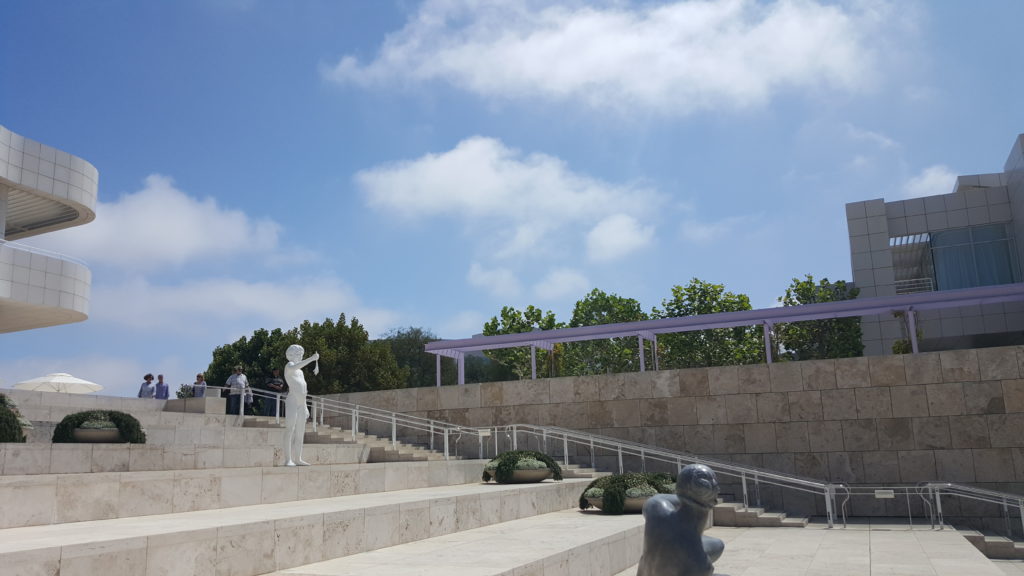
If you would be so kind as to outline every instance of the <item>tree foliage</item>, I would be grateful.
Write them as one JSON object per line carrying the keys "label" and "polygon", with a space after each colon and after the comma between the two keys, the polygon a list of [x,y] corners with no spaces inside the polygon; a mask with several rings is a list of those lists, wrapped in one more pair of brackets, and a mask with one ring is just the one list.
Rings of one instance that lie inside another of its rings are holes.
{"label": "tree foliage", "polygon": [[[660,368],[664,369],[715,366],[754,363],[763,360],[763,337],[759,329],[749,326],[715,329],[658,335]],[[727,292],[722,284],[714,284],[694,278],[685,286],[673,286],[671,299],[662,300],[663,309],[654,308],[651,315],[656,318],[667,318],[746,310],[752,309],[747,295]]]}
{"label": "tree foliage", "polygon": [[[383,335],[382,340],[389,345],[399,367],[408,370],[407,387],[436,386],[436,356],[425,351],[425,345],[440,339],[430,331],[419,327],[408,327],[391,329]],[[503,365],[495,362],[483,355],[468,354],[464,360],[464,364],[466,380],[472,382],[488,382],[514,379],[515,375]],[[457,372],[454,359],[442,357],[442,385],[453,385],[457,383]]]}
{"label": "tree foliage", "polygon": [[[629,338],[602,339],[565,343],[562,365],[564,375],[574,376],[635,371],[639,370],[638,339]],[[579,327],[645,320],[649,318],[637,300],[606,293],[596,288],[576,304],[568,327]]]}
{"label": "tree foliage", "polygon": [[[564,327],[556,321],[554,313],[550,311],[545,312],[529,304],[525,310],[520,311],[510,306],[502,307],[500,317],[493,317],[483,326],[483,335],[488,336],[529,332],[536,330],[549,330]],[[505,366],[519,379],[526,379],[532,376],[531,353],[530,347],[516,347],[502,349],[488,350],[484,352],[487,357]],[[556,346],[552,352],[542,351],[537,352],[538,374],[557,374],[560,354],[560,346]]]}
{"label": "tree foliage", "polygon": [[383,341],[371,341],[365,328],[354,318],[348,323],[342,313],[336,322],[327,318],[321,323],[305,321],[298,327],[287,331],[258,329],[250,338],[243,337],[234,343],[219,347],[213,351],[213,359],[206,373],[209,384],[223,386],[235,365],[243,365],[251,384],[258,386],[270,377],[272,368],[283,368],[286,363],[285,351],[290,344],[302,345],[308,355],[319,351],[319,374],[313,374],[311,369],[306,371],[306,379],[311,394],[326,394],[406,387],[409,369],[399,367],[388,343]]}
{"label": "tree foliage", "polygon": [[[862,335],[859,317],[850,317],[779,324],[774,327],[777,341],[785,357],[796,360],[803,360],[854,357],[863,355]],[[778,299],[785,306],[792,306],[855,299],[859,293],[858,289],[848,285],[845,281],[830,282],[826,277],[815,283],[812,275],[807,274],[803,280],[793,278],[791,285],[786,289],[785,296]]]}

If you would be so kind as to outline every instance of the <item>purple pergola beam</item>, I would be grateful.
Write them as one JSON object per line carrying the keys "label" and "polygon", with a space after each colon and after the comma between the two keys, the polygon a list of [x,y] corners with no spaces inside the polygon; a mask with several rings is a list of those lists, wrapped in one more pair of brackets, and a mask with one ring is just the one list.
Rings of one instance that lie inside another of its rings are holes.
{"label": "purple pergola beam", "polygon": [[[643,362],[643,340],[648,339],[656,343],[656,335],[710,329],[762,325],[764,330],[767,362],[771,362],[770,327],[777,323],[795,322],[904,312],[913,353],[918,353],[915,312],[929,310],[1024,301],[1024,282],[973,288],[868,298],[785,307],[780,307],[590,326],[568,328],[491,336],[480,336],[464,339],[434,341],[425,346],[425,352],[459,359],[459,384],[464,383],[464,365],[461,358],[466,352],[524,346],[541,347],[549,350],[556,343],[625,337],[639,337],[641,362]],[[439,359],[437,384],[441,385]]]}

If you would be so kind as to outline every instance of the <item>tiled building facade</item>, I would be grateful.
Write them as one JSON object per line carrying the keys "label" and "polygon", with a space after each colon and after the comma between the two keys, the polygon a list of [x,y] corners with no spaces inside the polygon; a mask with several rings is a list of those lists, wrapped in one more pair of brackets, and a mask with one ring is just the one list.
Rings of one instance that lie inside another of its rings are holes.
{"label": "tiled building facade", "polygon": [[[959,176],[953,193],[889,202],[879,199],[851,203],[846,205],[853,280],[863,297],[882,296],[1021,282],[1024,264],[1021,240],[1024,236],[1024,137],[1022,133],[1017,138],[1001,173]],[[926,351],[1024,343],[1024,302],[921,313],[917,319],[921,349]],[[896,317],[871,316],[861,319],[866,355],[888,354],[897,340],[907,339],[905,323]]]}

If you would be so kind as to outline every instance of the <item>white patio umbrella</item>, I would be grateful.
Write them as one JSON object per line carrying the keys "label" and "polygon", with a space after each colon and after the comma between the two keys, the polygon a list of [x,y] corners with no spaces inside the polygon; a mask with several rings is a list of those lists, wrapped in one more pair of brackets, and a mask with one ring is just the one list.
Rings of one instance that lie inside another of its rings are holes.
{"label": "white patio umbrella", "polygon": [[95,392],[103,389],[103,386],[83,379],[78,378],[66,373],[55,373],[44,376],[28,380],[15,384],[14,389],[68,393],[75,394],[86,394]]}

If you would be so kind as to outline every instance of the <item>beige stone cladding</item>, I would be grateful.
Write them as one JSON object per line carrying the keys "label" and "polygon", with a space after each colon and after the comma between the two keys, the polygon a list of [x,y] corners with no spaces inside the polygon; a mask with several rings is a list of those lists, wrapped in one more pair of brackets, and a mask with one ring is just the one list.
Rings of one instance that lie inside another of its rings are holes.
{"label": "beige stone cladding", "polygon": [[419,416],[471,426],[491,426],[518,423],[562,426],[824,479],[852,483],[913,483],[926,480],[984,483],[994,488],[1020,492],[1024,484],[1024,347],[1001,347],[902,355],[824,360],[489,383],[426,389],[393,390],[340,396],[344,401],[406,411]]}

